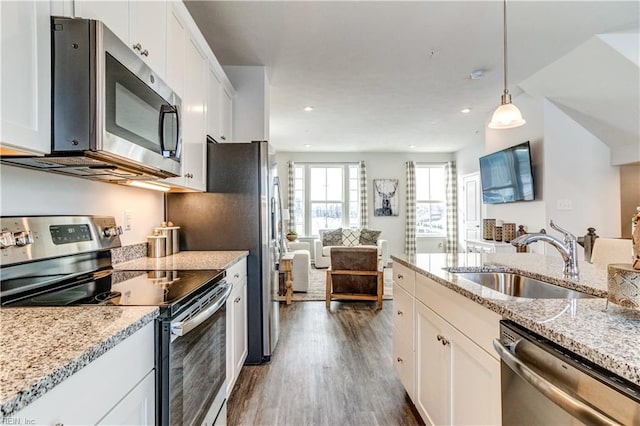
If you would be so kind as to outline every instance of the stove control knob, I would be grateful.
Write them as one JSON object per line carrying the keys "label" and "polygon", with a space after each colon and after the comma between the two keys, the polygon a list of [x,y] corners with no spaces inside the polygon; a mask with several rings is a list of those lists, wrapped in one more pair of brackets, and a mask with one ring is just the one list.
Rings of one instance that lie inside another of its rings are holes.
{"label": "stove control knob", "polygon": [[13,233],[4,231],[6,232],[0,232],[0,249],[4,249],[16,245],[16,242]]}
{"label": "stove control knob", "polygon": [[112,238],[123,234],[123,231],[121,226],[115,226],[111,227],[108,227],[104,229],[103,233],[104,237],[108,238]]}
{"label": "stove control knob", "polygon": [[30,231],[22,231],[18,232],[16,232],[13,236],[15,240],[15,245],[20,247],[28,245],[33,243],[34,239]]}

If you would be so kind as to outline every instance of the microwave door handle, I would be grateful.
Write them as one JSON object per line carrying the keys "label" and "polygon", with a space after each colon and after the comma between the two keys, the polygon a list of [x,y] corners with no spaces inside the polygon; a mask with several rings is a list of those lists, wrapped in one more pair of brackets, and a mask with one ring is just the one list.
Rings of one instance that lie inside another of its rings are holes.
{"label": "microwave door handle", "polygon": [[[177,157],[179,148],[179,136],[180,132],[179,126],[178,111],[176,107],[168,104],[163,104],[160,109],[159,131],[160,137],[160,146],[163,157]],[[165,138],[164,126],[165,122],[165,118],[167,114],[174,114],[176,117],[176,138],[173,149],[167,149]]]}
{"label": "microwave door handle", "polygon": [[511,345],[508,345],[514,349],[511,350],[501,342],[499,338],[494,338],[493,343],[494,348],[504,363],[520,377],[535,388],[540,393],[579,420],[588,424],[592,424],[616,426],[621,426],[621,424],[588,405],[577,399],[556,386],[534,371],[519,359],[513,352],[522,338]]}
{"label": "microwave door handle", "polygon": [[225,288],[224,292],[217,297],[205,308],[194,317],[189,319],[186,321],[171,323],[171,334],[179,337],[184,336],[193,330],[216,313],[226,302],[228,297],[233,287],[229,284],[223,284]]}

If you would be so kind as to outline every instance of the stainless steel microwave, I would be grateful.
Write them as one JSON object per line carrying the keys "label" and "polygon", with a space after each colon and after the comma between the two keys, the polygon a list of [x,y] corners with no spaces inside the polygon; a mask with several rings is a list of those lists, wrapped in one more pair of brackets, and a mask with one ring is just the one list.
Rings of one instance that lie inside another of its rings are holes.
{"label": "stainless steel microwave", "polygon": [[114,181],[162,179],[179,175],[181,147],[181,100],[142,59],[100,21],[84,19],[54,17],[51,21],[52,53],[52,145],[51,154],[40,157],[4,157],[2,162],[98,180]]}

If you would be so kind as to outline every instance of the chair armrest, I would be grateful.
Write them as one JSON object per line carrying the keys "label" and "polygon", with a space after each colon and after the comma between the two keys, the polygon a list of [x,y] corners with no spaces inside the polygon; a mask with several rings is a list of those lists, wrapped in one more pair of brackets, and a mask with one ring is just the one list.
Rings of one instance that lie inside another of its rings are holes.
{"label": "chair armrest", "polygon": [[298,250],[310,250],[310,244],[307,242],[287,242],[287,243],[289,250],[293,251]]}
{"label": "chair armrest", "polygon": [[388,241],[384,239],[379,239],[377,243],[380,253],[380,258],[384,268],[388,265],[390,258],[389,260],[388,245]]}
{"label": "chair armrest", "polygon": [[321,240],[317,239],[316,238],[313,242],[314,246],[314,258],[316,265],[318,262],[318,258],[319,260],[322,256],[322,248],[323,248]]}

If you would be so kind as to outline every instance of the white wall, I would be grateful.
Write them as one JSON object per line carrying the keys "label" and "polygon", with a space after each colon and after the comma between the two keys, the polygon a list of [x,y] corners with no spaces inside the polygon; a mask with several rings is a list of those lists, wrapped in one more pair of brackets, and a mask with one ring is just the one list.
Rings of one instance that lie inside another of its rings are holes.
{"label": "white wall", "polygon": [[[551,234],[559,235],[548,226],[550,218],[577,236],[585,235],[588,227],[593,226],[601,236],[620,237],[620,186],[618,166],[611,166],[609,147],[563,112],[550,101],[536,99],[524,94],[512,100],[521,110],[527,122],[524,126],[506,130],[494,130],[486,128],[484,153],[474,146],[456,153],[459,177],[478,170],[478,157],[528,140],[531,144],[536,200],[532,202],[522,202],[493,205],[483,205],[482,218],[491,218],[525,225],[529,232],[537,232],[544,227]],[[550,254],[555,252],[549,249],[544,245],[539,243],[533,246],[533,251]],[[571,203],[571,210],[558,209],[558,200]]]}
{"label": "white wall", "polygon": [[2,165],[0,169],[0,216],[51,215],[107,215],[114,216],[118,224],[123,225],[124,210],[132,212],[132,230],[124,232],[121,238],[122,246],[138,243],[146,243],[146,238],[164,218],[163,194],[159,192],[59,175]]}
{"label": "white wall", "polygon": [[224,71],[233,85],[236,92],[233,101],[233,141],[244,142],[269,140],[269,85],[265,66],[224,66]]}
{"label": "white wall", "polygon": [[[544,123],[545,145],[544,155],[545,171],[545,200],[547,220],[552,219],[577,235],[584,235],[591,226],[596,228],[596,233],[603,237],[620,237],[621,230],[620,221],[620,173],[619,166],[612,166],[610,159],[610,148],[604,143],[571,118],[550,101],[544,101]],[[568,202],[572,205],[570,210],[558,209],[558,201]]]}
{"label": "white wall", "polygon": [[[288,171],[287,161],[302,162],[357,162],[362,160],[366,162],[368,184],[367,189],[369,216],[369,228],[382,231],[381,238],[388,240],[390,254],[402,254],[404,250],[404,238],[406,191],[406,172],[405,163],[409,161],[424,162],[422,163],[437,162],[442,163],[453,159],[453,155],[449,153],[326,153],[301,152],[277,152],[278,170],[282,186],[281,190],[286,203],[286,196],[288,189],[287,175]],[[398,192],[400,209],[399,216],[385,217],[373,217],[373,179],[399,179],[399,188]]]}

